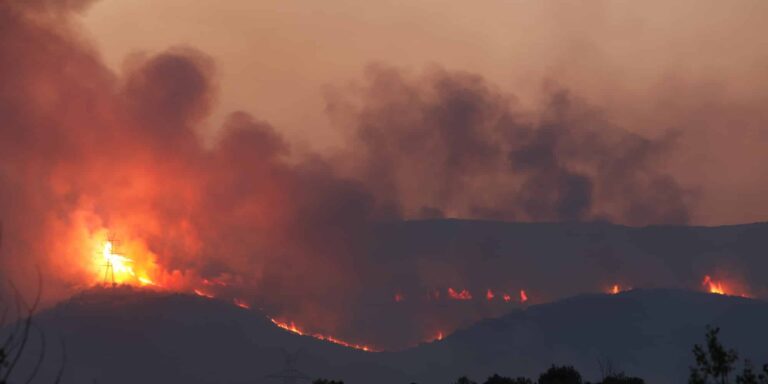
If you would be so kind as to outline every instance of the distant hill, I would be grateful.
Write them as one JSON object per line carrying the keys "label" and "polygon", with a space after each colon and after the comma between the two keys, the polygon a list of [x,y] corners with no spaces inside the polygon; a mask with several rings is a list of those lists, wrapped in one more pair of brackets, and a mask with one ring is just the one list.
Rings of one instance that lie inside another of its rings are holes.
{"label": "distant hill", "polygon": [[496,319],[490,319],[458,332],[441,342],[403,352],[399,357],[405,371],[414,372],[421,367],[430,367],[429,371],[417,377],[424,382],[444,382],[464,374],[481,379],[492,373],[535,376],[552,364],[573,364],[588,378],[598,378],[600,364],[613,366],[630,374],[645,378],[647,383],[686,383],[689,366],[694,363],[691,349],[695,343],[703,343],[706,324],[720,326],[722,339],[726,345],[737,349],[741,355],[761,364],[768,362],[768,302],[737,297],[676,290],[635,290],[614,295],[597,294],[583,295],[516,311]]}
{"label": "distant hill", "polygon": [[[366,277],[359,304],[350,308],[355,318],[341,336],[359,340],[367,340],[382,347],[396,349],[411,345],[435,335],[438,330],[465,328],[484,318],[497,317],[517,307],[497,300],[492,302],[483,300],[486,289],[511,293],[516,297],[519,289],[525,289],[532,304],[540,304],[582,294],[604,292],[613,284],[644,289],[667,288],[686,290],[703,290],[702,281],[707,274],[724,283],[730,291],[768,299],[768,224],[764,223],[711,227],[669,226],[630,227],[605,223],[519,223],[447,219],[382,223],[371,231],[367,260],[372,260],[376,273]],[[474,301],[458,303],[424,301],[427,290],[448,287],[468,290],[476,296]],[[401,292],[407,300],[396,304],[392,299],[394,292]]]}
{"label": "distant hill", "polygon": [[[241,309],[226,302],[185,295],[144,292],[127,289],[100,289],[88,291],[39,314],[35,321],[47,336],[48,344],[45,369],[36,382],[44,383],[52,377],[61,357],[55,339],[63,336],[67,349],[65,383],[251,383],[270,382],[264,376],[282,370],[285,351],[298,352],[297,368],[311,376],[344,379],[348,384],[421,383],[449,383],[463,373],[481,379],[495,372],[508,375],[534,375],[553,363],[573,364],[590,378],[596,378],[599,363],[608,361],[631,374],[645,377],[649,383],[681,383],[692,360],[690,350],[693,344],[702,341],[706,323],[722,326],[723,342],[758,362],[768,362],[768,303],[758,300],[674,290],[637,290],[614,295],[584,295],[513,311],[499,318],[486,320],[437,342],[398,352],[370,353],[349,349],[308,337],[294,335],[275,326],[260,311]],[[33,340],[24,369],[32,365],[39,339]]]}

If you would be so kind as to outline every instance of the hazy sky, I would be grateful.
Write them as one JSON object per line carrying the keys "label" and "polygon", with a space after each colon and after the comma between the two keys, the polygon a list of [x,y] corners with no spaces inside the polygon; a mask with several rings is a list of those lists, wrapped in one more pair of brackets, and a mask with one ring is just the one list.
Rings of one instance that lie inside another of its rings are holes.
{"label": "hazy sky", "polygon": [[226,113],[242,108],[269,122],[292,140],[294,147],[308,146],[321,150],[341,145],[339,129],[333,129],[324,110],[327,89],[362,80],[365,65],[378,61],[417,73],[431,65],[477,73],[527,104],[535,107],[542,87],[550,81],[566,87],[602,110],[612,121],[628,129],[652,135],[671,128],[685,132],[675,155],[666,166],[677,178],[699,196],[693,222],[709,224],[765,220],[768,209],[762,198],[768,193],[768,182],[762,181],[767,140],[765,102],[768,98],[768,52],[765,48],[768,30],[764,22],[768,9],[765,1],[592,1],[588,2],[491,0],[476,2],[446,0],[374,1],[233,0],[227,1],[171,0],[102,0],[85,13],[85,28],[110,66],[119,70],[128,54],[139,51],[155,53],[175,44],[193,46],[211,55],[216,62],[219,91],[218,107],[210,125],[215,128]]}

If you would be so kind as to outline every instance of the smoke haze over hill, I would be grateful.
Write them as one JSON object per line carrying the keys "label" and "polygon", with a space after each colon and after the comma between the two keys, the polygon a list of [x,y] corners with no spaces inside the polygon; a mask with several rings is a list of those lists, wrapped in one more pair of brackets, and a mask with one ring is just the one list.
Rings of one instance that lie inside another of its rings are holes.
{"label": "smoke haze over hill", "polygon": [[[626,13],[604,2],[591,5],[572,16],[537,8],[524,11],[555,18],[535,27],[530,42],[515,36],[515,46],[548,46],[551,51],[533,51],[515,71],[542,65],[549,70],[531,72],[537,85],[514,89],[501,79],[507,71],[450,59],[415,71],[397,55],[382,49],[353,71],[308,68],[305,72],[293,61],[292,77],[328,75],[328,84],[314,102],[294,105],[267,118],[247,108],[249,91],[233,90],[231,56],[219,56],[192,40],[128,54],[117,70],[112,55],[120,49],[102,43],[129,33],[146,36],[133,28],[101,36],[104,26],[87,19],[118,5],[113,2],[0,0],[0,219],[3,225],[0,277],[20,282],[24,291],[34,291],[28,279],[38,265],[46,281],[46,299],[49,303],[105,279],[102,256],[130,259],[129,280],[187,292],[215,285],[218,295],[241,299],[281,319],[296,319],[317,330],[401,346],[432,336],[440,316],[461,311],[451,303],[430,313],[411,313],[397,320],[426,327],[411,327],[400,339],[366,328],[399,289],[460,289],[485,290],[479,283],[490,269],[458,270],[455,266],[494,254],[505,240],[486,237],[482,244],[457,242],[452,257],[435,271],[417,254],[391,269],[381,267],[414,249],[396,249],[379,260],[380,223],[423,218],[451,218],[571,222],[607,221],[629,225],[711,223],[754,220],[768,213],[760,192],[768,187],[761,178],[766,117],[765,56],[742,38],[761,31],[753,16],[766,8],[762,2],[745,2],[723,14],[716,3],[705,2],[706,12],[668,33],[684,37],[700,30],[733,31],[722,38],[743,45],[714,44],[750,64],[747,69],[722,58],[706,69],[693,64],[711,55],[698,52],[703,40],[693,37],[672,48],[688,47],[693,70],[672,66],[667,76],[618,81],[622,72],[604,70],[655,55],[636,52],[614,65],[601,61],[627,54],[614,38],[604,37],[615,56],[597,54],[602,32],[613,30],[613,12]],[[599,262],[585,264],[571,284],[539,284],[550,277],[544,265],[578,264],[583,253],[534,255],[508,248],[507,268],[524,264],[531,283],[509,278],[492,282],[509,293],[533,287],[540,299],[557,298],[588,286],[614,283],[594,280],[605,275],[602,260],[616,271],[636,265],[633,281],[650,285],[693,285],[712,268],[730,271],[760,294],[765,284],[746,275],[757,262],[752,249],[742,250],[745,258],[719,265],[670,268],[629,246],[587,251]],[[255,100],[300,91],[294,78],[283,85],[267,81]],[[467,315],[444,323],[446,331],[504,310],[476,307]],[[590,23],[592,15],[607,24],[588,29],[595,34],[553,45],[564,33]],[[254,38],[260,60],[269,61],[275,42],[260,34]],[[175,2],[144,6],[146,12],[162,16]],[[660,38],[665,34],[625,32],[636,42]],[[319,13],[314,26],[331,25],[336,16]],[[308,16],[300,3],[290,3],[299,22]],[[638,26],[668,26],[669,21],[640,20]],[[655,85],[638,91],[630,87],[643,79]],[[108,239],[113,239],[118,255],[105,252]],[[178,10],[180,17],[196,11],[192,6]],[[584,57],[574,47],[597,50]],[[421,248],[436,253],[438,241]],[[724,202],[721,192],[741,196]],[[277,55],[273,65],[283,65],[286,57]],[[401,38],[411,27],[391,32]],[[306,121],[284,116],[304,113]],[[322,123],[314,114],[319,109],[325,114]],[[687,262],[700,254],[680,255]],[[494,47],[500,39],[481,40]],[[341,54],[338,47],[321,55]],[[257,79],[270,75],[252,70]],[[286,50],[297,43],[287,37]],[[439,8],[454,15],[457,8]],[[729,140],[719,140],[728,128]],[[244,84],[251,73],[241,72]],[[232,102],[239,91],[243,101]]]}

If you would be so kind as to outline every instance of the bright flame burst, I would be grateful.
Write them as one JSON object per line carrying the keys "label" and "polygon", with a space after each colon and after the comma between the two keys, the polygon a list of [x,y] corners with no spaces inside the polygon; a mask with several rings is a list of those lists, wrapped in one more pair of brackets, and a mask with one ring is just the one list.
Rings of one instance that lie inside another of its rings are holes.
{"label": "bright flame burst", "polygon": [[157,285],[148,275],[145,271],[137,271],[136,264],[134,260],[121,254],[115,253],[114,246],[112,241],[107,240],[102,244],[100,253],[102,257],[98,266],[102,273],[103,283],[120,284],[130,284],[142,286]]}
{"label": "bright flame burst", "polygon": [[723,295],[727,294],[722,282],[717,282],[713,281],[709,275],[706,275],[702,281],[702,285],[706,287],[710,293]]}
{"label": "bright flame burst", "polygon": [[346,347],[360,350],[368,352],[377,352],[377,350],[367,345],[357,344],[346,342],[333,337],[317,333],[308,333],[303,330],[293,322],[284,322],[271,318],[270,317],[271,322],[283,329],[302,336],[309,336],[321,340],[326,341]]}
{"label": "bright flame burst", "polygon": [[733,291],[733,287],[729,287],[721,281],[716,281],[712,279],[709,275],[706,275],[701,283],[709,293],[722,295],[737,296],[748,298],[752,297],[745,293],[736,293]]}

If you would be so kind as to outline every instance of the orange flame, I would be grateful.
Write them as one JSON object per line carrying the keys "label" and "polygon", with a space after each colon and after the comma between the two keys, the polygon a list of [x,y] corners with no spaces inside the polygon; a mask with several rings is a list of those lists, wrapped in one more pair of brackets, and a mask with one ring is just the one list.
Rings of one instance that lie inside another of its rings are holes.
{"label": "orange flame", "polygon": [[491,289],[487,289],[486,295],[486,299],[490,301],[491,300],[493,300],[495,296]]}
{"label": "orange flame", "polygon": [[722,282],[717,282],[713,281],[709,275],[706,275],[702,281],[702,285],[706,287],[710,293],[723,295],[727,294]]}
{"label": "orange flame", "polygon": [[619,293],[622,291],[620,286],[618,284],[614,284],[608,291],[609,294],[613,294],[614,295]]}
{"label": "orange flame", "polygon": [[456,291],[452,288],[448,288],[448,294],[451,299],[458,300],[469,300],[473,299],[471,294],[468,290],[464,289],[462,291],[458,292]]}
{"label": "orange flame", "polygon": [[285,322],[270,318],[271,322],[283,329],[302,336],[309,336],[321,340],[340,345],[345,347],[352,348],[368,352],[377,352],[377,350],[369,346],[360,344],[351,343],[338,339],[334,337],[316,333],[311,334],[303,330],[292,321],[290,322]]}
{"label": "orange flame", "polygon": [[521,303],[524,303],[528,301],[528,297],[526,292],[524,291],[526,290],[520,290],[520,299]]}
{"label": "orange flame", "polygon": [[748,298],[752,297],[745,293],[737,293],[733,292],[733,287],[730,287],[721,281],[716,281],[712,279],[709,275],[706,275],[701,283],[709,293],[723,295],[738,296]]}

